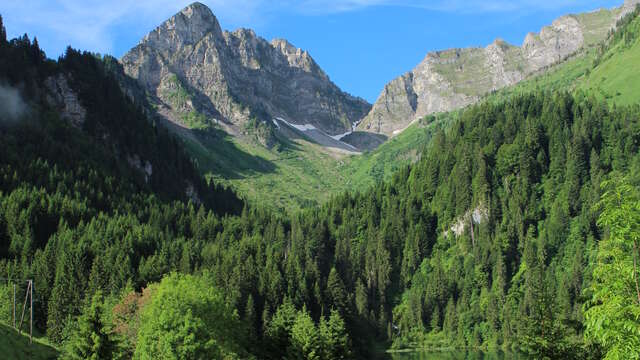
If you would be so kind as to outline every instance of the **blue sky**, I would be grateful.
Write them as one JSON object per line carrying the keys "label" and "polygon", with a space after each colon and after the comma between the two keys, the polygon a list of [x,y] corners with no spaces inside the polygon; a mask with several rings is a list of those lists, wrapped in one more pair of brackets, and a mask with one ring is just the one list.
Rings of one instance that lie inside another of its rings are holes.
{"label": "blue sky", "polygon": [[[253,28],[264,39],[283,38],[308,51],[336,84],[347,91],[373,103],[386,83],[417,65],[429,51],[456,47],[485,46],[499,37],[513,44],[521,44],[526,34],[539,29],[561,15],[622,5],[623,0],[363,0],[200,0],[213,10],[224,29],[233,30],[239,27]],[[28,33],[30,37],[36,36],[49,57],[56,58],[69,45],[81,49],[121,56],[153,28],[191,2],[183,0],[2,0],[0,4],[0,11],[10,37]]]}

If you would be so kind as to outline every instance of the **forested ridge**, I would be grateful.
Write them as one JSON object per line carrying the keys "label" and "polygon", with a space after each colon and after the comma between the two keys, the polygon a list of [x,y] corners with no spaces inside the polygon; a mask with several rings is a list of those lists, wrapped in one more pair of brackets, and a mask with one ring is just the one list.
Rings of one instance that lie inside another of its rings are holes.
{"label": "forested ridge", "polygon": [[[638,186],[640,170],[640,106],[613,107],[589,94],[537,91],[470,107],[446,129],[436,133],[419,161],[363,193],[338,195],[324,205],[291,214],[273,213],[253,204],[245,204],[228,190],[203,181],[180,144],[123,94],[114,75],[116,60],[70,50],[57,61],[46,60],[37,43],[24,37],[7,42],[3,30],[0,37],[0,80],[17,89],[30,109],[14,121],[3,123],[0,134],[0,277],[35,280],[35,324],[61,347],[64,358],[218,358],[317,359],[372,358],[375,343],[388,343],[395,347],[499,347],[527,352],[537,358],[635,358],[637,352],[640,305],[634,296],[639,219]],[[82,130],[68,124],[47,102],[41,83],[57,74],[64,74],[88,111]],[[153,164],[153,174],[148,178],[125,159],[135,154]],[[8,319],[9,287],[0,288],[2,320]],[[187,194],[190,183],[200,196]]]}

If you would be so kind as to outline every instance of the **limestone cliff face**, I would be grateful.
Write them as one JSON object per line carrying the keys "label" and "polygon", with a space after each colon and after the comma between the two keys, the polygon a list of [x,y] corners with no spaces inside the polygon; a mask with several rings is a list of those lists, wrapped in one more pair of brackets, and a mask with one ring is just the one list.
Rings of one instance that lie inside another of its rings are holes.
{"label": "limestone cliff face", "polygon": [[63,119],[67,120],[74,126],[81,130],[86,119],[86,110],[80,102],[76,93],[70,87],[66,76],[62,74],[58,74],[57,76],[51,76],[44,81],[45,88],[47,89],[47,102],[57,110]]}
{"label": "limestone cliff face", "polygon": [[565,59],[585,46],[593,45],[603,40],[619,18],[633,9],[640,0],[627,0],[621,8],[561,17],[542,29],[538,34],[531,33],[527,35],[522,46],[513,46],[499,39],[485,48],[453,49],[430,53],[425,58],[415,69],[395,79],[385,86],[369,113],[359,125],[359,130],[394,136],[400,132],[415,120],[432,113],[450,111],[472,104],[489,92],[517,83],[529,76]]}
{"label": "limestone cliff face", "polygon": [[308,53],[293,46],[285,40],[276,39],[271,42],[257,36],[252,30],[240,29],[233,32],[222,31],[216,18],[208,7],[194,2],[143,38],[137,46],[124,55],[121,61],[126,73],[139,81],[149,93],[160,99],[165,113],[182,114],[196,113],[210,121],[219,123],[231,133],[238,133],[252,116],[270,125],[273,118],[279,117],[296,124],[311,124],[329,134],[339,134],[351,129],[352,124],[364,117],[370,109],[370,104],[341,91],[320,68]]}

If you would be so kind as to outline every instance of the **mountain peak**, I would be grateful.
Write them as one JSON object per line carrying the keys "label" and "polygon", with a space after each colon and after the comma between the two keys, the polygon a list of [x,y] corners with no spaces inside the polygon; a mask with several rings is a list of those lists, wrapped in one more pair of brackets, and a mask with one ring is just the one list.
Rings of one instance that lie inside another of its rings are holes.
{"label": "mountain peak", "polygon": [[171,41],[180,43],[181,45],[192,44],[196,43],[209,33],[213,33],[216,38],[222,38],[222,31],[219,22],[211,10],[205,5],[199,2],[194,2],[181,10],[150,33],[142,41],[155,43]]}
{"label": "mountain peak", "polygon": [[[340,90],[328,77],[307,52],[294,46],[285,40],[275,40],[271,43],[260,37],[252,29],[239,29],[232,32],[222,31],[216,17],[207,6],[196,2],[186,7],[156,28],[138,45],[125,54],[121,60],[126,73],[139,81],[149,93],[154,95],[163,107],[163,116],[173,122],[184,123],[184,115],[197,113],[213,124],[213,118],[225,130],[233,135],[246,136],[242,129],[254,118],[271,124],[273,119],[278,117],[295,124],[301,123],[310,125],[327,134],[341,134],[347,131],[370,110],[370,105],[365,101],[354,98]],[[188,102],[175,94],[188,93]],[[289,132],[283,131],[286,136],[299,136]]]}
{"label": "mountain peak", "polygon": [[208,13],[212,15],[213,15],[211,10],[207,6],[200,2],[194,2],[186,6],[182,11],[181,9],[181,13],[187,14],[198,13]]}

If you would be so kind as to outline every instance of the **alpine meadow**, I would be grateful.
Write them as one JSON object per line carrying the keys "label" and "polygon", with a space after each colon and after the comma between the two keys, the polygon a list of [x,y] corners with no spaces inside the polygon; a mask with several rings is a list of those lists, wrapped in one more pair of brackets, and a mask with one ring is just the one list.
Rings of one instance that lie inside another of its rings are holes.
{"label": "alpine meadow", "polygon": [[150,32],[119,58],[68,47],[56,60],[47,57],[36,37],[25,35],[10,39],[0,16],[0,359],[327,359],[607,359],[640,359],[640,0],[628,0],[614,8],[562,16],[516,46],[499,39],[487,46],[430,52],[417,67],[390,81],[373,104],[338,87],[308,52],[282,39],[267,41],[250,29],[224,31],[209,6],[191,3]]}

